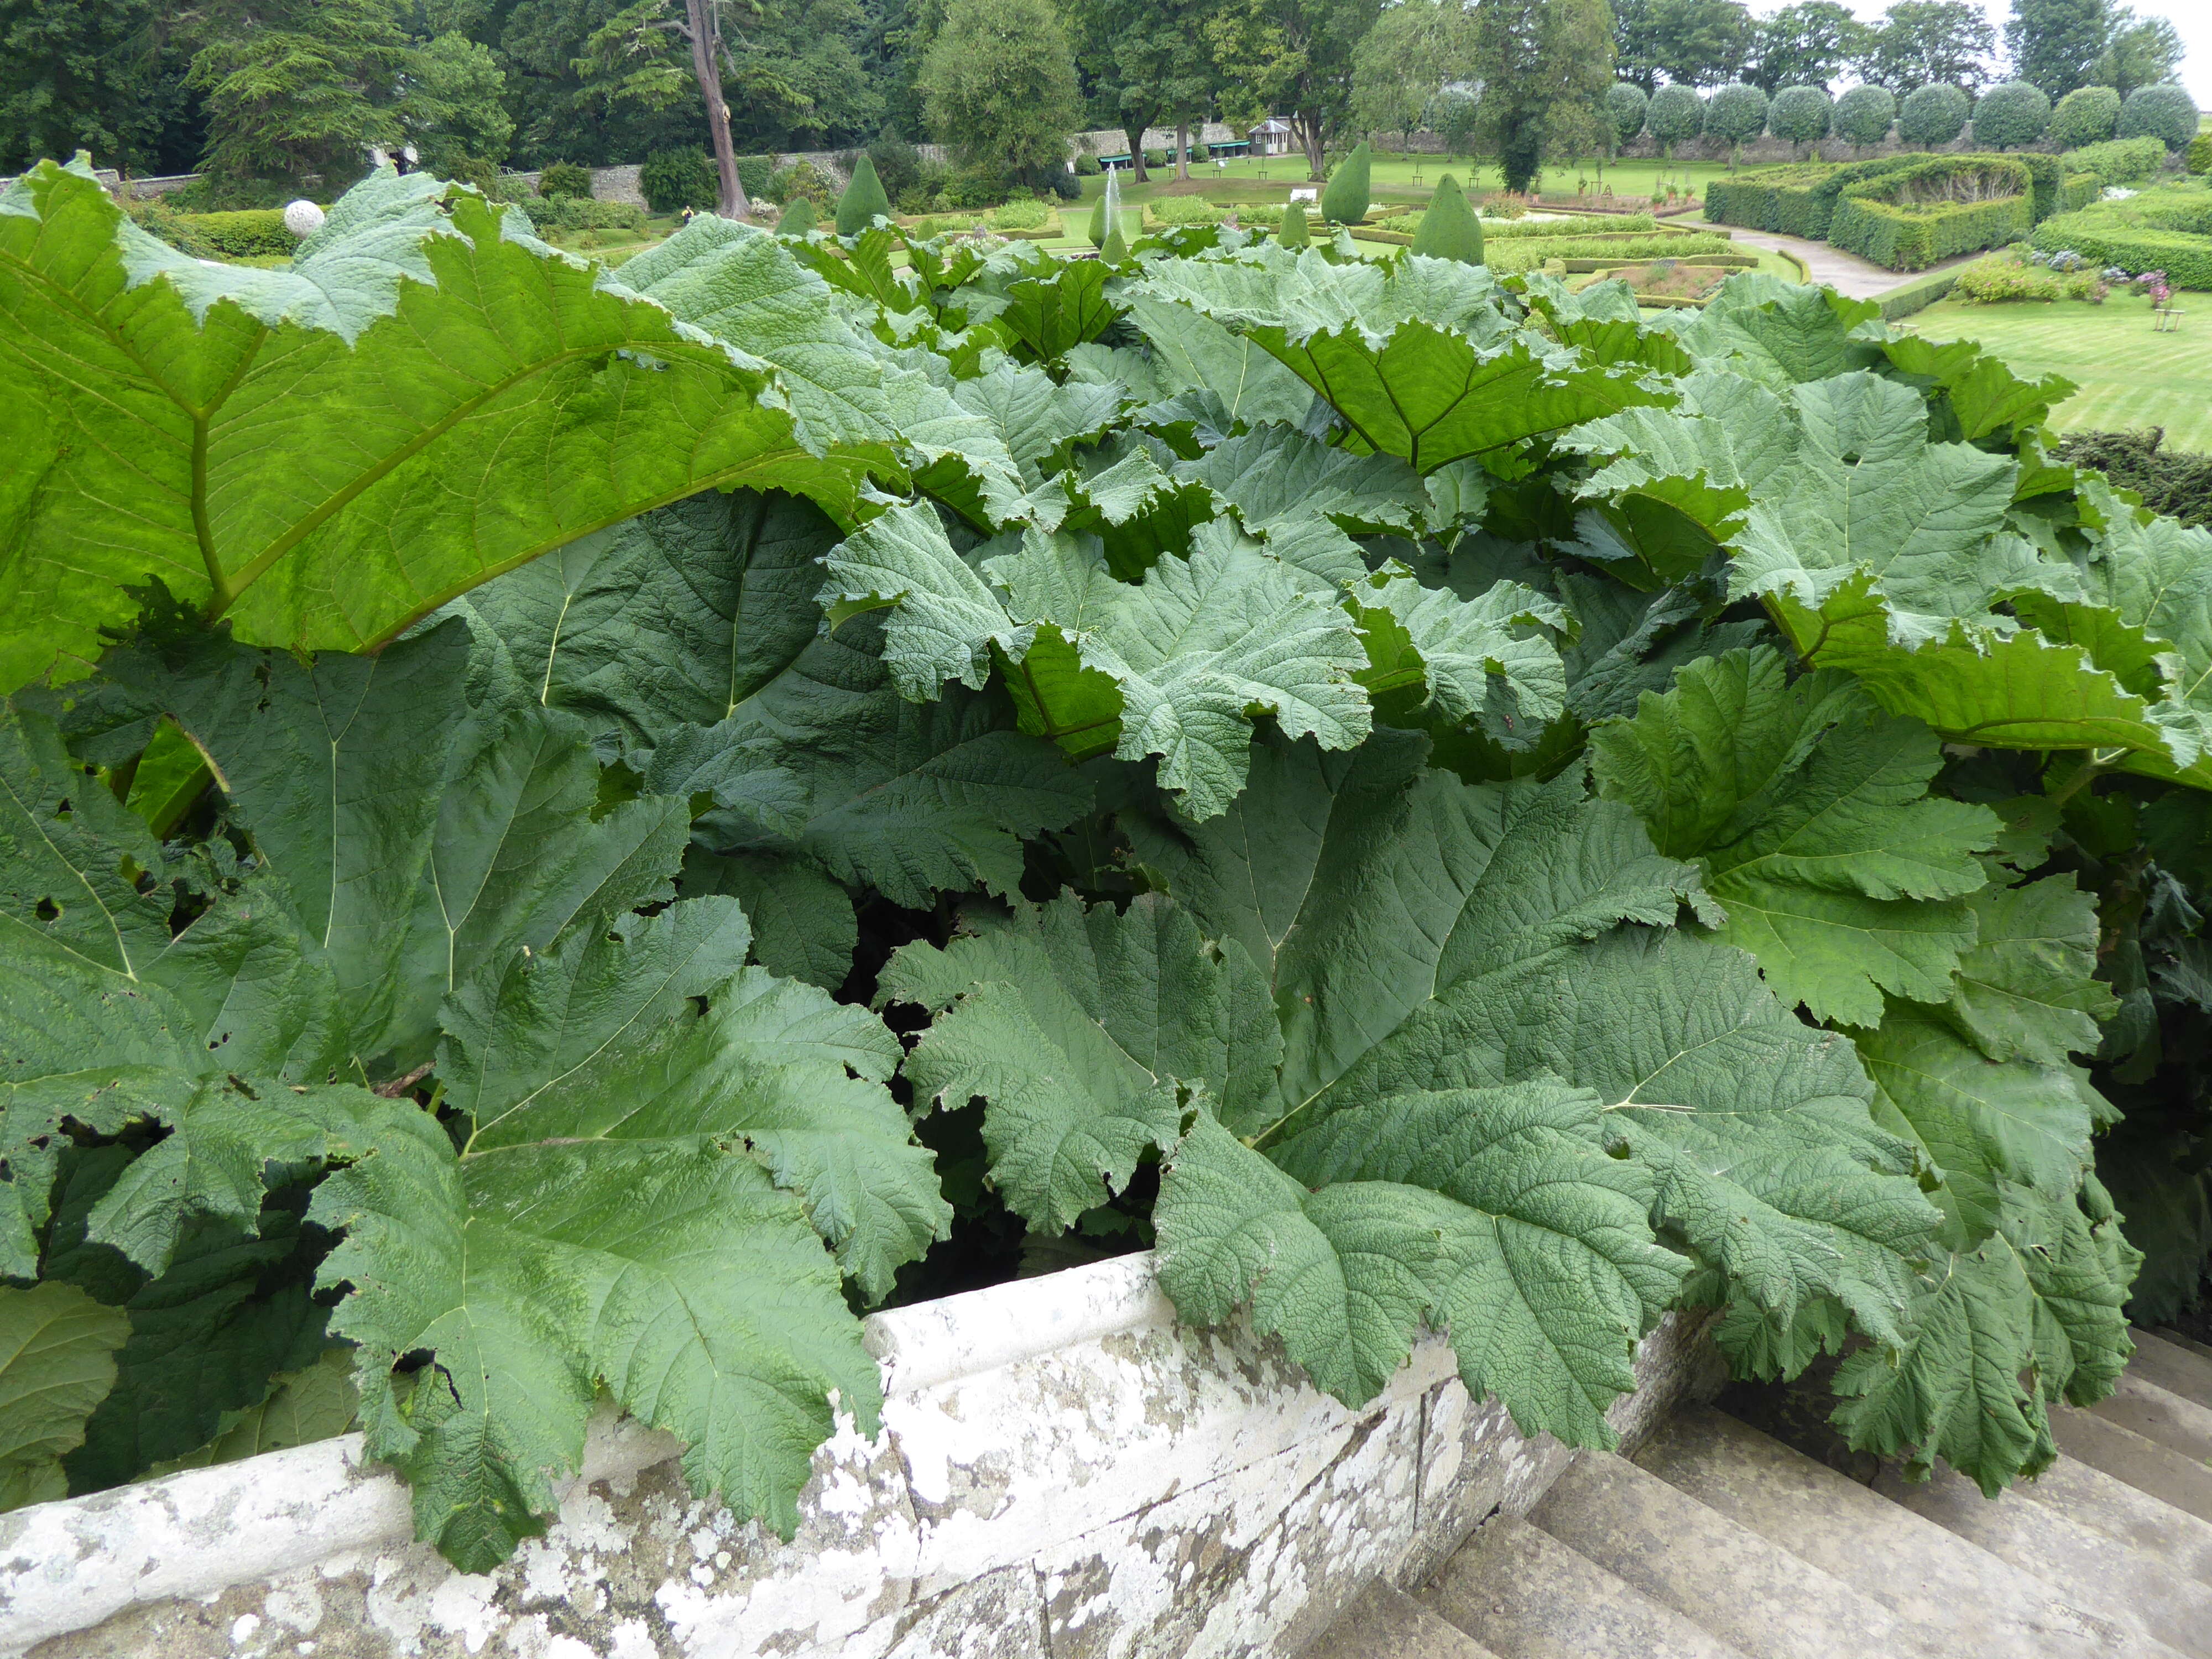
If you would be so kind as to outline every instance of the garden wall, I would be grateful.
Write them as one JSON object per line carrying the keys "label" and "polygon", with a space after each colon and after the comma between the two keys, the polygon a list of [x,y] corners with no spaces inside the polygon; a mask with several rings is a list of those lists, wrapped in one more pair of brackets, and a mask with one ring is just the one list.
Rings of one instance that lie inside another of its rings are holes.
{"label": "garden wall", "polygon": [[[1376,1577],[1419,1583],[1491,1511],[1529,1507],[1574,1455],[1547,1438],[1523,1440],[1496,1404],[1472,1402],[1441,1340],[1425,1341],[1382,1396],[1355,1412],[1312,1391],[1273,1346],[1241,1332],[1179,1330],[1142,1255],[871,1316],[866,1337],[885,1372],[884,1432],[868,1443],[848,1425],[819,1451],[790,1545],[685,1491],[667,1437],[602,1418],[556,1525],[493,1575],[459,1575],[410,1537],[408,1493],[393,1476],[362,1466],[357,1435],[0,1516],[0,1654],[47,1659],[268,1659],[310,1652],[319,1659],[726,1659],[771,1653],[789,1659],[1116,1659],[1296,1653]],[[1617,1402],[1612,1420],[1632,1443],[1686,1395],[1708,1394],[1720,1378],[1698,1322],[1671,1314],[1638,1352],[1638,1392]]]}

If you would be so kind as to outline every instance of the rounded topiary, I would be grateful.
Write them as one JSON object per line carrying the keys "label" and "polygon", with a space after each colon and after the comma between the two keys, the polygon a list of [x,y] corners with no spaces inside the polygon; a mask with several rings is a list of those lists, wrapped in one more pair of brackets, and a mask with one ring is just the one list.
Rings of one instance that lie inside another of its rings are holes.
{"label": "rounded topiary", "polygon": [[714,163],[702,151],[693,149],[657,151],[650,155],[640,168],[640,189],[651,210],[657,214],[676,214],[686,210],[711,210],[719,204],[719,178]]}
{"label": "rounded topiary", "polygon": [[1706,137],[1728,143],[1731,150],[1765,131],[1768,114],[1768,99],[1760,88],[1741,82],[1730,82],[1716,88],[1705,103],[1703,130]]}
{"label": "rounded topiary", "polygon": [[784,207],[776,228],[779,234],[801,238],[815,229],[817,222],[812,202],[805,196],[797,196]]}
{"label": "rounded topiary", "polygon": [[836,210],[836,227],[840,236],[854,236],[871,227],[876,216],[890,216],[892,209],[872,158],[864,153],[858,160]]}
{"label": "rounded topiary", "polygon": [[1425,211],[1410,248],[1414,254],[1478,265],[1484,264],[1483,234],[1479,220],[1453,176],[1444,175]]}
{"label": "rounded topiary", "polygon": [[1605,114],[1613,129],[1617,144],[1626,145],[1644,131],[1650,100],[1643,89],[1630,82],[1620,82],[1613,84],[1607,92],[1604,106]]}
{"label": "rounded topiary", "polygon": [[1085,151],[1079,154],[1074,160],[1075,174],[1079,177],[1093,177],[1100,175],[1103,172],[1103,165],[1095,153]]}
{"label": "rounded topiary", "polygon": [[2185,149],[2193,142],[2199,127],[2198,112],[2188,91],[2177,84],[2160,84],[2138,88],[2127,97],[2118,118],[2117,129],[2119,137],[2151,137],[2160,138],[2170,150]]}
{"label": "rounded topiary", "polygon": [[1329,222],[1355,225],[1363,221],[1370,206],[1371,155],[1368,143],[1363,140],[1332,175],[1319,201],[1322,216]]}
{"label": "rounded topiary", "polygon": [[2112,138],[2123,104],[2117,90],[2107,86],[2087,86],[2069,93],[2055,106],[2051,124],[2051,135],[2063,149],[2070,149]]}
{"label": "rounded topiary", "polygon": [[1896,115],[1897,102],[1893,94],[1880,86],[1863,84],[1848,89],[1836,102],[1832,124],[1834,135],[1857,147],[1880,143],[1887,138]]}
{"label": "rounded topiary", "polygon": [[1281,227],[1276,239],[1279,245],[1287,248],[1304,248],[1310,246],[1311,239],[1305,207],[1303,203],[1292,203],[1286,208]]}
{"label": "rounded topiary", "polygon": [[2186,153],[2185,164],[2188,173],[2200,176],[2212,173],[2212,134],[2202,134],[2191,141]]}
{"label": "rounded topiary", "polygon": [[1768,109],[1768,129],[1774,136],[1795,145],[1816,143],[1828,136],[1833,118],[1833,103],[1824,88],[1809,85],[1793,85],[1778,89]]}
{"label": "rounded topiary", "polygon": [[1930,148],[1949,144],[1960,137],[1972,110],[1972,100],[1963,88],[1948,83],[1935,83],[1920,88],[1906,96],[1899,106],[1897,123],[1900,143],[1914,148]]}
{"label": "rounded topiary", "polygon": [[1673,144],[1698,135],[1703,131],[1705,118],[1704,101],[1692,88],[1671,84],[1661,88],[1650,99],[1646,113],[1646,128],[1661,146],[1662,155],[1668,154]]}
{"label": "rounded topiary", "polygon": [[1973,107],[1974,139],[1978,146],[2002,150],[2038,142],[2049,128],[2051,112],[2051,100],[2039,88],[2023,81],[2002,83],[1985,92]]}
{"label": "rounded topiary", "polygon": [[589,198],[592,193],[592,177],[589,169],[580,165],[565,162],[555,162],[545,167],[540,173],[536,191],[540,198],[567,197]]}

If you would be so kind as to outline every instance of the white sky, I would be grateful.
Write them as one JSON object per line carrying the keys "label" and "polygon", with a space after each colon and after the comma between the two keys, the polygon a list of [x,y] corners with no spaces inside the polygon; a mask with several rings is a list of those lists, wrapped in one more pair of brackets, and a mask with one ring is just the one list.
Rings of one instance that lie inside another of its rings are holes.
{"label": "white sky", "polygon": [[[2164,17],[2172,23],[2189,50],[2180,76],[2201,109],[2212,109],[2212,0],[2136,0],[2130,8],[2139,17]],[[2010,0],[1979,0],[1998,31],[1999,53],[2002,55],[2002,27],[2010,12]],[[1863,20],[1875,20],[1887,8],[1887,0],[1844,0]],[[1778,3],[1756,4],[1753,9],[1764,15],[1778,9]]]}

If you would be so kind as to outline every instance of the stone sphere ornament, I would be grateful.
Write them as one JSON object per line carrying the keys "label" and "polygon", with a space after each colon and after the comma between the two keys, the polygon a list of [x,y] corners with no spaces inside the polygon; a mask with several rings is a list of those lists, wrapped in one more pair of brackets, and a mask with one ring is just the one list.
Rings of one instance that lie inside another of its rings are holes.
{"label": "stone sphere ornament", "polygon": [[300,198],[290,203],[283,209],[283,222],[288,230],[296,237],[303,240],[323,227],[326,216],[324,209],[312,201]]}

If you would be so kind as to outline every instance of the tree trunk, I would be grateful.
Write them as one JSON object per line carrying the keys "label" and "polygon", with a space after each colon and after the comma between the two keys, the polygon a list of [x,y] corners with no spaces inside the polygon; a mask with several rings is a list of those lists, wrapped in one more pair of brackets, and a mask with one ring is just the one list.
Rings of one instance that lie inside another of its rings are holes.
{"label": "tree trunk", "polygon": [[1143,139],[1147,123],[1140,123],[1133,127],[1125,125],[1122,130],[1129,147],[1134,181],[1140,185],[1148,182],[1148,175],[1144,157]]}
{"label": "tree trunk", "polygon": [[1188,179],[1189,125],[1187,119],[1179,119],[1176,125],[1177,154],[1176,160],[1176,178],[1185,180]]}
{"label": "tree trunk", "polygon": [[1324,181],[1326,174],[1322,125],[1319,117],[1300,112],[1291,117],[1291,125],[1309,161],[1310,179],[1315,182]]}
{"label": "tree trunk", "polygon": [[688,27],[695,76],[705,103],[708,129],[716,159],[720,183],[718,214],[726,219],[741,219],[750,208],[738,170],[719,71],[719,23],[710,11],[714,0],[685,0]]}

